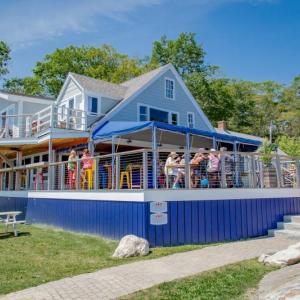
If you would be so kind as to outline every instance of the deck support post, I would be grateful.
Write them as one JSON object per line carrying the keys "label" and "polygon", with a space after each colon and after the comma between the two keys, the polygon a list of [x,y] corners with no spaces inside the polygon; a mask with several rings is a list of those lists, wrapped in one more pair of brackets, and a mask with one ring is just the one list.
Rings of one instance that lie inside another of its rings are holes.
{"label": "deck support post", "polygon": [[[16,175],[15,190],[20,190],[21,186],[21,171],[16,171]],[[16,166],[18,167],[22,165],[22,153],[21,151],[17,151],[16,158]]]}
{"label": "deck support post", "polygon": [[147,150],[144,150],[143,153],[143,188],[144,190],[148,188],[148,154]]}
{"label": "deck support post", "polygon": [[257,188],[257,177],[256,170],[255,157],[252,153],[250,156],[250,167],[251,177],[252,185],[251,183],[251,188]]}
{"label": "deck support post", "polygon": [[213,137],[213,149],[217,150],[217,142],[216,137]]}
{"label": "deck support post", "polygon": [[237,152],[237,143],[235,140],[233,146],[234,154],[235,170],[235,186],[236,188],[239,187],[239,160]]}
{"label": "deck support post", "polygon": [[116,157],[116,184],[115,182],[116,188],[115,186],[116,190],[119,190],[120,188],[120,156],[118,155],[114,156]]}
{"label": "deck support post", "polygon": [[152,178],[153,188],[156,189],[157,189],[157,128],[155,125],[152,130],[152,166]]}
{"label": "deck support post", "polygon": [[113,136],[112,137],[112,146],[111,153],[112,155],[111,160],[112,176],[111,181],[112,179],[112,189],[115,189],[116,185],[115,187],[115,172],[116,174],[115,165],[115,138],[117,137]]}
{"label": "deck support post", "polygon": [[191,187],[190,182],[190,163],[189,165],[190,159],[190,134],[188,133],[186,133],[186,140],[185,155],[184,153],[185,159],[185,188],[188,189]]}
{"label": "deck support post", "polygon": [[48,146],[48,190],[51,190],[53,185],[54,177],[53,166],[49,165],[53,162],[53,148],[51,136],[49,137]]}

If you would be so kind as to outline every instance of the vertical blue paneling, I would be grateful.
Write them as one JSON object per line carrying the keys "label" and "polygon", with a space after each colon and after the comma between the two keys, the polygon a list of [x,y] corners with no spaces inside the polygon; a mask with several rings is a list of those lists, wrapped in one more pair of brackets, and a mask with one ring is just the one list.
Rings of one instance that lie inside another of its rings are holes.
{"label": "vertical blue paneling", "polygon": [[222,200],[218,201],[216,201],[217,205],[218,215],[218,241],[224,241],[225,239],[225,228],[224,211],[224,201]]}
{"label": "vertical blue paneling", "polygon": [[236,201],[232,200],[230,202],[230,239],[233,240],[237,240],[237,234],[236,217]]}
{"label": "vertical blue paneling", "polygon": [[185,231],[185,223],[184,221],[185,213],[184,209],[185,210],[184,202],[183,201],[179,201],[178,204],[177,216],[178,216],[177,226],[178,236],[178,244],[184,244],[185,240],[185,235],[184,237]]}
{"label": "vertical blue paneling", "polygon": [[262,200],[260,199],[261,200],[256,201],[257,219],[258,234],[259,236],[263,235],[263,224],[262,207]]}
{"label": "vertical blue paneling", "polygon": [[191,244],[192,242],[192,205],[191,201],[185,201],[184,204],[185,208],[184,219],[185,220],[184,225],[184,232],[185,238],[184,240],[185,244]]}
{"label": "vertical blue paneling", "polygon": [[230,204],[231,200],[225,200],[224,203],[224,223],[225,229],[224,227],[225,240],[227,241],[231,240],[231,228],[230,211]]}
{"label": "vertical blue paneling", "polygon": [[211,213],[212,205],[212,201],[205,201],[204,204],[204,209],[205,213],[204,217],[205,221],[205,233],[206,243],[211,243],[212,241],[212,217]]}
{"label": "vertical blue paneling", "polygon": [[219,240],[218,233],[219,229],[218,220],[218,201],[212,201],[211,203],[212,208],[211,212],[212,218],[212,226],[211,230],[212,234],[212,242],[217,242]]}
{"label": "vertical blue paneling", "polygon": [[237,239],[241,239],[242,237],[242,228],[241,211],[241,200],[237,200],[233,202],[235,202],[236,211],[235,216],[236,214],[236,221],[237,235]]}
{"label": "vertical blue paneling", "polygon": [[178,202],[174,201],[169,203],[169,208],[170,222],[171,240],[171,244],[173,245],[177,245],[178,243],[178,230],[177,226],[178,222],[178,209],[177,211]]}
{"label": "vertical blue paneling", "polygon": [[0,211],[19,210],[26,212],[26,218],[28,222],[45,224],[79,232],[98,234],[110,238],[119,239],[127,234],[132,234],[149,239],[151,246],[164,246],[197,243],[205,243],[253,237],[266,234],[268,229],[275,227],[277,222],[282,220],[284,214],[300,214],[300,198],[288,198],[232,200],[172,201],[168,203],[168,224],[159,226],[150,225],[149,202],[109,201],[86,200],[46,199],[33,199],[0,197]]}
{"label": "vertical blue paneling", "polygon": [[198,205],[199,207],[198,203],[200,202],[196,201],[192,201],[192,243],[198,243],[199,241],[199,231],[198,220],[199,218]]}
{"label": "vertical blue paneling", "polygon": [[205,214],[205,204],[204,206],[205,201],[199,201],[198,204],[198,224],[199,239],[199,243],[205,243],[206,239],[205,233],[206,231]]}
{"label": "vertical blue paneling", "polygon": [[241,201],[241,214],[242,230],[242,238],[244,239],[248,237],[247,232],[248,227],[247,226],[247,206],[246,201],[242,200]]}

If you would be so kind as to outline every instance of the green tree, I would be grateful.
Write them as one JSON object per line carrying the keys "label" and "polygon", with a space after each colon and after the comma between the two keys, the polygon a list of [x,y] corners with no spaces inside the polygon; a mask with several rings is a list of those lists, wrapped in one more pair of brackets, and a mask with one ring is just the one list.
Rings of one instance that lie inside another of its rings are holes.
{"label": "green tree", "polygon": [[44,90],[38,79],[34,77],[30,77],[20,78],[15,77],[8,79],[4,80],[3,88],[5,91],[19,93],[27,95],[42,95],[44,91]]}
{"label": "green tree", "polygon": [[11,59],[10,54],[10,49],[7,44],[3,41],[0,41],[0,77],[8,73],[7,64],[10,59]]}
{"label": "green tree", "polygon": [[195,33],[181,33],[178,38],[173,40],[167,39],[167,36],[162,36],[160,40],[154,42],[152,52],[151,63],[154,65],[164,65],[170,63],[175,67],[179,74],[183,77],[194,72],[207,74],[214,71],[214,67],[205,64],[204,60],[205,56],[205,52],[202,45],[198,44],[195,37]]}
{"label": "green tree", "polygon": [[46,93],[55,96],[58,94],[69,71],[95,78],[117,83],[123,82],[139,75],[143,72],[144,65],[140,60],[129,58],[127,55],[118,53],[112,46],[104,45],[99,48],[86,46],[77,47],[72,46],[62,49],[57,49],[52,53],[45,56],[44,60],[38,62],[33,70],[34,76],[40,83],[43,87]]}
{"label": "green tree", "polygon": [[292,157],[300,157],[300,137],[293,137],[293,138],[286,136],[282,136],[277,139],[277,143],[279,147],[279,148]]}
{"label": "green tree", "polygon": [[293,137],[300,136],[300,76],[296,76],[291,85],[285,88],[282,94],[281,100],[278,107],[279,111],[278,123],[280,129],[280,133]]}

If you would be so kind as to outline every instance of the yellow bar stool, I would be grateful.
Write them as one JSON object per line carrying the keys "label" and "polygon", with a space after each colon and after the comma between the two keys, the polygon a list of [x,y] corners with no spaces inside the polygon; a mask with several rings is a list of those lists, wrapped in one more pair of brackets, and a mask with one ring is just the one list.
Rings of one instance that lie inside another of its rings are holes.
{"label": "yellow bar stool", "polygon": [[120,189],[124,188],[123,187],[124,181],[126,178],[126,182],[128,189],[131,189],[131,186],[130,173],[127,169],[126,171],[122,171],[120,174]]}

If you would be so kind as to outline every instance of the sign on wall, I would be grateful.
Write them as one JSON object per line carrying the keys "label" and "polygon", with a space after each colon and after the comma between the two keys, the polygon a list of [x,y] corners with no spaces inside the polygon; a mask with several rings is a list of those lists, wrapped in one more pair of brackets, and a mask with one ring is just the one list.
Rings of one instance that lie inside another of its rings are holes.
{"label": "sign on wall", "polygon": [[165,213],[161,213],[162,212],[158,213],[154,213],[150,215],[150,224],[153,225],[164,225],[168,223],[168,215]]}
{"label": "sign on wall", "polygon": [[158,213],[167,212],[167,202],[161,201],[162,202],[158,201],[153,201],[155,202],[150,202],[150,212],[153,213]]}

